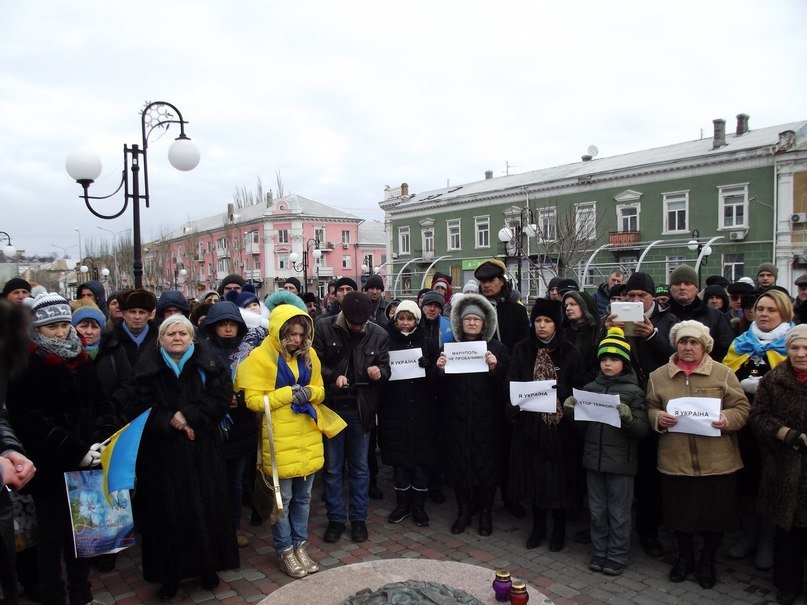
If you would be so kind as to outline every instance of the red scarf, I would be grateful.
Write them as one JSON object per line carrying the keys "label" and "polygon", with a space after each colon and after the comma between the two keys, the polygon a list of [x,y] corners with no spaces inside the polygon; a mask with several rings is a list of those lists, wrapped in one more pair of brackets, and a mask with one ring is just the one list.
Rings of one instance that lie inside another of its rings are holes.
{"label": "red scarf", "polygon": [[796,378],[799,383],[803,383],[807,382],[807,370],[799,370],[795,368],[793,368],[795,372]]}
{"label": "red scarf", "polygon": [[675,364],[678,368],[682,370],[688,376],[690,375],[700,367],[702,361],[692,362],[687,362],[680,359],[676,359]]}

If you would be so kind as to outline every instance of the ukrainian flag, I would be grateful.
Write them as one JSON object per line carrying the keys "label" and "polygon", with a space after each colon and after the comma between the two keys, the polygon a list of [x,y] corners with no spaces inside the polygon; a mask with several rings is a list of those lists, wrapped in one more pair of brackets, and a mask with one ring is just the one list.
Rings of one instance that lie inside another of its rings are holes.
{"label": "ukrainian flag", "polygon": [[135,484],[135,466],[140,442],[145,425],[151,411],[151,407],[112,436],[107,446],[101,453],[101,463],[103,471],[103,488],[105,496],[110,505],[114,506],[110,496],[111,492],[133,489]]}

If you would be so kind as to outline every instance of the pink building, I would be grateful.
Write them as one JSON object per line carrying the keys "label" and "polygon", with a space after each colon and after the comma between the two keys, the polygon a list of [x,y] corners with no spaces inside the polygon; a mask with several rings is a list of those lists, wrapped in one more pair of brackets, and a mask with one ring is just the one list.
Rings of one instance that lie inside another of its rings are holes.
{"label": "pink building", "polygon": [[305,283],[304,288],[323,298],[330,280],[344,276],[352,278],[360,285],[369,274],[376,273],[387,279],[387,255],[383,222],[366,220],[297,194],[275,199],[269,197],[265,203],[239,208],[230,203],[225,213],[188,222],[156,241],[145,245],[144,264],[144,286],[158,293],[165,289],[179,289],[188,297],[198,297],[204,291],[216,289],[220,280],[230,273],[238,273],[254,285],[262,297],[280,288],[287,277],[293,276]]}

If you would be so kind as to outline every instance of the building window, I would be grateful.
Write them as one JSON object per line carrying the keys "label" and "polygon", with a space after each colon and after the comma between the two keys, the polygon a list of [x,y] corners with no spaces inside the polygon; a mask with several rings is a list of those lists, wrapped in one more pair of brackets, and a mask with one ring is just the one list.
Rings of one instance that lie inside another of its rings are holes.
{"label": "building window", "polygon": [[405,227],[400,227],[398,231],[398,242],[399,254],[411,254],[410,228],[407,226]]}
{"label": "building window", "polygon": [[746,183],[741,185],[736,185],[719,187],[719,197],[720,229],[733,229],[744,228],[748,226],[748,187]]}
{"label": "building window", "polygon": [[433,229],[424,229],[421,231],[422,237],[422,251],[424,255],[434,252],[434,233]]}
{"label": "building window", "polygon": [[556,241],[557,219],[557,214],[556,207],[539,208],[538,215],[538,219],[539,237],[546,241]]}
{"label": "building window", "polygon": [[475,218],[476,248],[490,248],[490,223],[489,216],[484,216]]}
{"label": "building window", "polygon": [[256,255],[257,256],[253,256],[253,259],[254,269],[259,270],[260,268],[260,256]]}
{"label": "building window", "polygon": [[325,227],[320,227],[315,230],[315,239],[320,242],[320,244],[324,246],[326,241],[325,236],[326,238],[326,232]]}
{"label": "building window", "polygon": [[665,215],[664,233],[675,233],[688,231],[688,211],[689,191],[681,192],[664,193],[663,197],[664,217]]}
{"label": "building window", "polygon": [[350,269],[351,267],[351,259],[350,255],[343,255],[342,260],[342,268],[345,269]]}
{"label": "building window", "polygon": [[228,248],[228,241],[226,237],[224,238],[220,238],[216,240],[216,248],[219,250],[227,250]]}
{"label": "building window", "polygon": [[288,244],[289,242],[289,231],[285,229],[281,229],[283,230],[278,230],[278,243],[283,244]]}
{"label": "building window", "polygon": [[350,244],[350,231],[348,230],[342,230],[341,233],[341,240],[343,244]]}
{"label": "building window", "polygon": [[[596,276],[594,268],[589,268],[588,272],[583,277],[580,284],[581,288],[586,287],[593,287],[596,285],[595,281],[597,276]],[[578,275],[582,275],[585,268],[585,262],[580,262],[578,266]]]}
{"label": "building window", "polygon": [[674,269],[686,262],[686,256],[666,256],[666,268],[667,282],[669,282],[670,275]]}
{"label": "building window", "polygon": [[578,239],[583,240],[591,240],[596,239],[596,201],[591,203],[575,204],[575,211],[576,233]]}
{"label": "building window", "polygon": [[225,258],[220,258],[217,262],[217,270],[220,272],[227,272],[228,270],[227,263],[227,259]]}
{"label": "building window", "polygon": [[448,250],[461,250],[461,219],[453,219],[447,221],[447,232]]}
{"label": "building window", "polygon": [[198,246],[198,258],[201,259],[205,256],[205,247],[204,243],[200,243]]}
{"label": "building window", "polygon": [[723,276],[731,282],[736,282],[739,278],[744,276],[744,254],[723,254]]}
{"label": "building window", "polygon": [[617,205],[617,222],[619,231],[639,231],[639,216],[640,208],[638,204],[633,204],[629,205]]}
{"label": "building window", "polygon": [[278,255],[278,269],[287,269],[290,267],[289,260],[289,256],[286,254],[281,254],[283,255]]}

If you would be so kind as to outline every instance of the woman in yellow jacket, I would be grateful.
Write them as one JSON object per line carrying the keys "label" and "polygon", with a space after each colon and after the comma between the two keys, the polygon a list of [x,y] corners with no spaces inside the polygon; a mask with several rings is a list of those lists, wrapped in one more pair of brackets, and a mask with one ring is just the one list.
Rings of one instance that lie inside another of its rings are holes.
{"label": "woman in yellow jacket", "polygon": [[[279,555],[282,569],[289,576],[297,578],[319,571],[319,565],[308,555],[308,521],[314,473],[324,465],[324,454],[321,432],[337,434],[341,428],[333,424],[333,413],[322,405],[324,393],[320,362],[312,346],[313,324],[308,314],[291,304],[282,304],[273,310],[270,317],[268,337],[239,365],[236,376],[236,389],[244,390],[247,407],[263,414],[265,397],[268,399],[280,488],[285,515],[279,515],[272,529],[274,546]],[[272,476],[272,462],[266,422],[262,422],[262,464],[267,475]]]}

